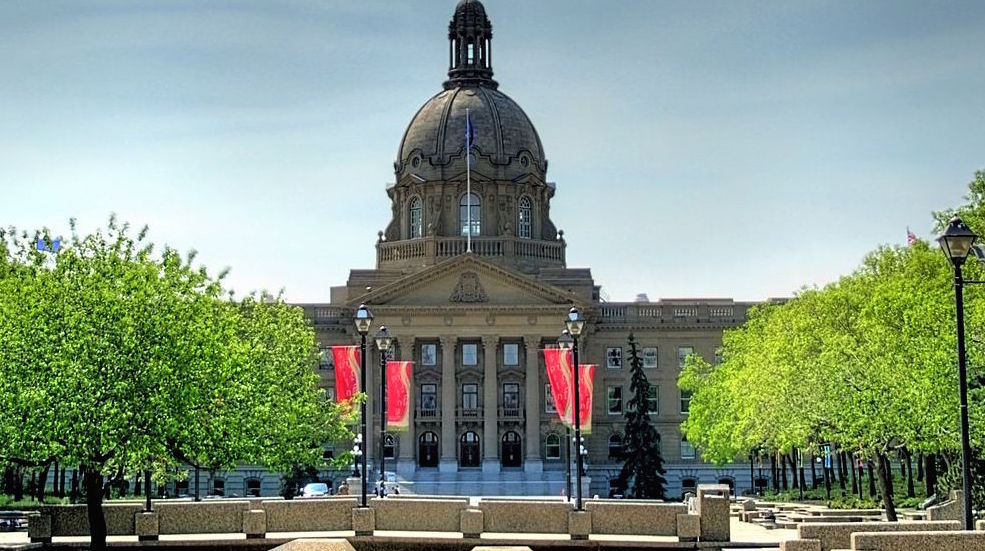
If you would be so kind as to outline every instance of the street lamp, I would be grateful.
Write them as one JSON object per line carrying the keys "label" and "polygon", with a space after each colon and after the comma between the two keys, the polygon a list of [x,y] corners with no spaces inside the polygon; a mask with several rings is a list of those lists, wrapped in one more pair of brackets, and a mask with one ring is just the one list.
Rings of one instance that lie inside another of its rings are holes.
{"label": "street lamp", "polygon": [[387,407],[386,402],[387,398],[386,387],[386,366],[388,353],[392,345],[392,338],[389,334],[386,326],[381,326],[375,338],[376,345],[379,351],[380,355],[381,389],[381,410],[380,453],[380,480],[379,497],[385,497],[385,457],[386,435]]}
{"label": "street lamp", "polygon": [[572,353],[574,380],[574,397],[575,449],[577,453],[576,482],[576,510],[582,511],[582,485],[581,480],[583,468],[582,439],[581,440],[579,381],[580,376],[577,339],[582,333],[585,321],[577,307],[571,307],[565,321],[566,328],[558,342],[559,346],[565,350],[570,349]]}
{"label": "street lamp", "polygon": [[[372,324],[373,316],[365,304],[361,304],[357,310],[354,317],[354,321],[357,331],[360,335],[361,339],[360,348],[360,388],[366,393],[366,336]],[[362,437],[367,434],[367,410],[366,400],[363,400],[361,407],[361,428],[359,436],[357,440],[360,450],[359,458],[363,455],[364,447]],[[367,507],[367,471],[365,458],[362,462],[361,491],[361,507]]]}
{"label": "street lamp", "polygon": [[[977,237],[958,216],[954,216],[943,234],[938,238],[938,242],[954,268],[954,281],[956,308],[956,321],[960,410],[964,515],[964,530],[974,530],[972,511],[970,463],[971,454],[967,397],[966,364],[966,354],[964,336],[963,285],[967,282],[963,281],[962,268]],[[970,281],[966,283],[980,283]]]}

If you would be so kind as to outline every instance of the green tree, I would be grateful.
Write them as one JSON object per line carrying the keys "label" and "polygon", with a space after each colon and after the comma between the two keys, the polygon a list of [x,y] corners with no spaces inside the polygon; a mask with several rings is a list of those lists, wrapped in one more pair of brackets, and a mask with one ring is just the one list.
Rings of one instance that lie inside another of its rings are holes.
{"label": "green tree", "polygon": [[158,476],[185,462],[221,469],[248,462],[275,468],[321,457],[321,444],[345,433],[336,408],[325,402],[313,370],[316,349],[313,332],[298,309],[268,296],[235,301],[222,289],[221,279],[194,265],[193,252],[183,257],[168,247],[156,256],[144,229],[133,237],[128,226],[111,218],[107,229],[80,236],[72,223],[72,237],[56,252],[38,251],[36,240],[52,245],[47,229],[30,234],[10,229],[0,235],[0,461],[42,465],[53,460],[78,465],[82,470],[93,549],[105,549],[106,530],[101,505],[107,479],[154,468]]}
{"label": "green tree", "polygon": [[631,371],[630,389],[633,394],[627,405],[625,412],[626,424],[623,439],[623,449],[620,457],[624,463],[617,480],[620,491],[629,497],[639,499],[664,499],[666,482],[660,446],[661,442],[660,436],[650,419],[650,396],[653,388],[650,384],[643,370],[643,363],[637,341],[631,332],[628,341],[629,350],[628,361]]}

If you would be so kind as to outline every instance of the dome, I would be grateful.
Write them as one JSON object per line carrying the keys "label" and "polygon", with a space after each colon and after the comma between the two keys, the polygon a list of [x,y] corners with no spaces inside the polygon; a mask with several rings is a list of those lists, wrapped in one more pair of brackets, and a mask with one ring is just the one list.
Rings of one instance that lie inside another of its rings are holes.
{"label": "dome", "polygon": [[471,119],[478,163],[485,159],[494,165],[504,166],[516,163],[517,169],[527,173],[537,169],[542,173],[546,171],[545,157],[541,141],[532,123],[520,106],[505,94],[495,89],[482,85],[455,87],[442,91],[430,99],[417,113],[407,128],[399,149],[397,167],[398,172],[409,166],[417,169],[421,161],[428,161],[435,166],[447,165],[455,159],[463,159],[465,146],[466,112]]}

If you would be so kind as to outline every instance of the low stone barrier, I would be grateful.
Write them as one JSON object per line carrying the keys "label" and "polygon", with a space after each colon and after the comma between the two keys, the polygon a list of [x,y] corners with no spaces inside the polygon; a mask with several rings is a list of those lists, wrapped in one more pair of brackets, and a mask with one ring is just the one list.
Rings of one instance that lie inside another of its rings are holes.
{"label": "low stone barrier", "polygon": [[686,506],[682,504],[624,500],[604,501],[589,500],[584,502],[584,509],[591,513],[591,534],[624,534],[666,536],[677,536],[677,515],[686,513]]}
{"label": "low stone barrier", "polygon": [[469,507],[469,498],[442,499],[438,500],[424,499],[381,499],[377,498],[371,500],[370,506],[375,510],[375,530],[382,530],[457,532],[462,531],[460,516],[461,512]]}
{"label": "low stone barrier", "polygon": [[891,532],[914,531],[951,531],[960,529],[960,523],[956,521],[941,521],[937,522],[871,522],[813,523],[807,522],[798,526],[798,539],[819,541],[821,551],[849,548],[852,534],[859,532]]}
{"label": "low stone barrier", "polygon": [[[50,515],[51,521],[51,536],[86,536],[90,534],[86,505],[66,505],[62,506],[42,507],[40,511],[42,515]],[[129,503],[125,504],[105,504],[103,508],[108,535],[134,535],[134,515],[143,510],[143,505],[136,503]]]}
{"label": "low stone barrier", "polygon": [[251,508],[250,502],[243,500],[210,500],[199,502],[160,502],[154,504],[154,510],[158,513],[160,534],[198,534],[221,533],[239,533],[243,531],[243,513]]}
{"label": "low stone barrier", "polygon": [[963,491],[957,490],[950,491],[949,499],[937,505],[931,506],[926,509],[926,516],[927,520],[935,521],[948,520],[962,520],[964,508],[963,505]]}
{"label": "low stone barrier", "polygon": [[710,485],[699,485],[697,489],[697,513],[700,518],[700,530],[699,541],[718,542],[730,541],[730,514],[729,497],[731,490],[728,485]]}
{"label": "low stone barrier", "polygon": [[263,510],[266,514],[266,532],[341,531],[352,530],[352,509],[358,506],[358,500],[354,497],[347,496],[332,498],[309,498],[301,500],[280,500],[264,501],[260,503],[258,508]]}
{"label": "low stone barrier", "polygon": [[851,548],[855,551],[902,551],[917,550],[950,551],[985,551],[985,533],[974,531],[945,531],[943,532],[860,532],[852,535]]}
{"label": "low stone barrier", "polygon": [[478,509],[483,512],[483,520],[484,532],[511,533],[569,533],[568,520],[569,514],[572,510],[572,505],[566,502],[550,501],[516,500],[512,501],[504,500],[491,500],[481,499],[478,504]]}

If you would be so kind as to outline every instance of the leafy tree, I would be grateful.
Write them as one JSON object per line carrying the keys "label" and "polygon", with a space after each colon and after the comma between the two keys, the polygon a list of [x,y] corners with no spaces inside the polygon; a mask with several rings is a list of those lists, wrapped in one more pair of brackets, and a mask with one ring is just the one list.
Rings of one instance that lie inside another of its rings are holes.
{"label": "leafy tree", "polygon": [[651,386],[644,372],[638,344],[632,332],[628,339],[629,352],[628,361],[631,371],[630,391],[634,394],[627,404],[625,412],[626,423],[621,458],[625,461],[617,480],[620,491],[629,497],[639,499],[664,499],[666,480],[663,476],[665,472],[660,447],[660,436],[650,420],[650,404]]}
{"label": "leafy tree", "polygon": [[111,218],[106,229],[80,236],[72,222],[72,236],[58,252],[38,251],[37,239],[54,250],[47,229],[30,234],[11,229],[0,232],[0,462],[41,466],[54,460],[79,466],[82,470],[93,550],[105,549],[106,530],[101,505],[107,478],[118,479],[125,473],[153,469],[159,476],[183,462],[215,468],[230,468],[239,463],[259,464],[275,469],[304,460],[320,459],[322,443],[345,432],[334,406],[327,404],[316,384],[314,334],[299,310],[269,296],[235,301],[221,287],[222,274],[214,278],[202,267],[194,266],[194,252],[184,256],[167,247],[158,256],[146,238],[146,227],[133,237],[128,226]]}

